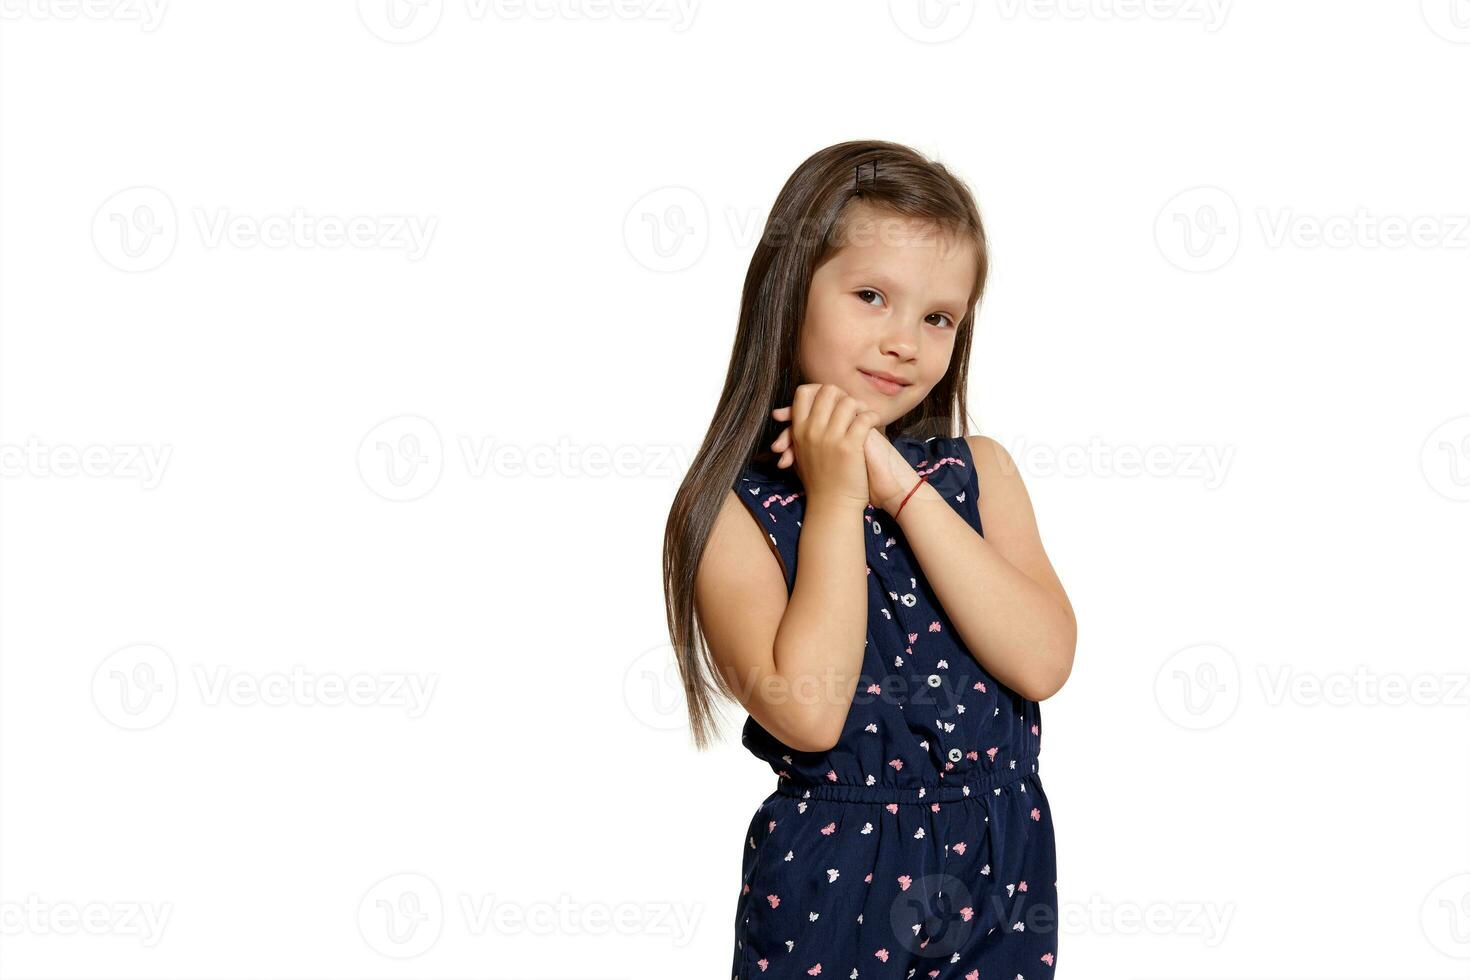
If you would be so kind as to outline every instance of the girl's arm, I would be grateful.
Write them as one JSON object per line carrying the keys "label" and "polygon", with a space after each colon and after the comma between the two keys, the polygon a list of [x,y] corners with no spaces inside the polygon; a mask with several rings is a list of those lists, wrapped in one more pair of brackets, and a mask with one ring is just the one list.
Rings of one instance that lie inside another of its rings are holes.
{"label": "girl's arm", "polygon": [[789,596],[783,571],[763,529],[731,490],[716,521],[696,574],[696,606],[714,662],[752,718],[783,743],[802,752],[826,751],[839,740],[861,673],[868,625],[864,501],[834,496],[807,496],[798,548],[796,574]]}
{"label": "girl's arm", "polygon": [[[926,481],[913,493],[897,519],[941,605],[973,656],[1002,683],[1028,699],[1039,701],[1056,694],[1071,673],[1077,638],[1074,610],[1042,546],[1030,500],[1014,461],[1002,446],[984,435],[966,436],[975,463],[984,538]],[[901,495],[890,504],[897,508]]]}

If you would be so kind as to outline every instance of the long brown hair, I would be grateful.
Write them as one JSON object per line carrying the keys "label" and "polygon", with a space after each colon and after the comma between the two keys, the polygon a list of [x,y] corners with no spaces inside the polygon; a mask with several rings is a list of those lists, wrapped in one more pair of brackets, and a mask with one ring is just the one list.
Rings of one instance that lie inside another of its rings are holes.
{"label": "long brown hair", "polygon": [[885,427],[890,440],[900,435],[952,437],[965,434],[967,377],[974,318],[988,272],[988,248],[978,209],[966,184],[940,164],[903,145],[885,141],[847,141],[811,154],[794,172],[779,192],[746,273],[732,354],[711,425],[673,501],[666,526],[663,554],[664,589],[668,627],[683,683],[695,747],[708,748],[714,730],[713,692],[735,696],[712,661],[694,603],[696,571],[716,516],[745,465],[768,448],[785,424],[770,418],[772,408],[789,404],[801,377],[797,356],[797,338],[815,268],[844,241],[852,207],[857,201],[898,216],[927,221],[948,236],[974,243],[978,255],[974,289],[957,331],[949,370],[918,406]]}

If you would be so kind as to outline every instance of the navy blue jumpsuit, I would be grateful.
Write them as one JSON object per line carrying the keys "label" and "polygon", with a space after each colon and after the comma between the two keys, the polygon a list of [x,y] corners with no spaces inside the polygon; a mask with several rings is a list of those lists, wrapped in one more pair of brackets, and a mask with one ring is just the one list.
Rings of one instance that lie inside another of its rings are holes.
{"label": "navy blue jumpsuit", "polygon": [[[869,620],[862,669],[840,739],[825,753],[792,750],[747,716],[741,742],[775,771],[778,784],[750,820],[742,865],[742,889],[736,906],[733,975],[737,980],[811,977],[916,980],[1047,980],[1053,976],[1058,938],[1055,848],[1050,810],[1038,774],[1040,707],[998,682],[972,657],[933,594],[895,519],[871,505],[864,510]],[[759,457],[745,468],[733,488],[775,545],[789,593],[794,587],[805,495],[794,468],[783,470]],[[978,479],[966,439],[898,437],[892,444],[980,534]]]}

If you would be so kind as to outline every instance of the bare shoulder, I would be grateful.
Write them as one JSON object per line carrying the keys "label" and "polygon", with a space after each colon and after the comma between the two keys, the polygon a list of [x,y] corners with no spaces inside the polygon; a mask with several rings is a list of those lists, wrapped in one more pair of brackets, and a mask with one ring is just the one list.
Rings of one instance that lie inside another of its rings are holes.
{"label": "bare shoulder", "polygon": [[987,539],[991,536],[990,531],[1024,530],[1029,524],[1034,528],[1035,518],[1027,491],[1018,466],[1004,447],[992,438],[978,433],[965,436],[974,463],[979,491],[978,498],[983,526],[987,529]]}
{"label": "bare shoulder", "polygon": [[975,466],[978,488],[978,505],[986,539],[1009,561],[1026,575],[1053,592],[1070,611],[1071,606],[1043,545],[1034,508],[1017,463],[1000,443],[985,435],[972,434],[965,437]]}
{"label": "bare shoulder", "polygon": [[1013,477],[1016,482],[1020,483],[1018,468],[1011,456],[1001,444],[988,436],[981,434],[970,434],[965,437],[974,461],[982,490],[990,483],[994,483],[997,478]]}

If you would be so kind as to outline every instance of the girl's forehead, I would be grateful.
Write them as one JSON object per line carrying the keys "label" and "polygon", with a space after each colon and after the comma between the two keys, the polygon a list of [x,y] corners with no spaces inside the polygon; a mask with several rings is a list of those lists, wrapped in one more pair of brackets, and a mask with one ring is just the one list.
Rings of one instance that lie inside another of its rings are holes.
{"label": "girl's forehead", "polygon": [[920,239],[896,243],[875,243],[867,245],[853,245],[842,249],[830,260],[831,271],[844,276],[865,276],[888,281],[905,280],[921,280],[940,283],[952,283],[957,290],[967,291],[975,274],[977,254],[973,243],[951,240]]}

